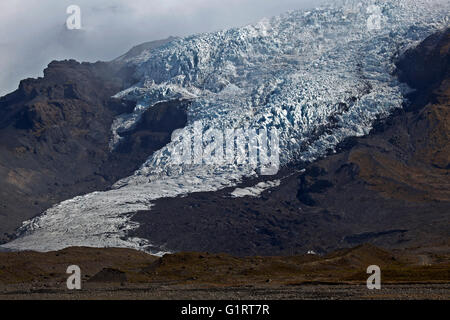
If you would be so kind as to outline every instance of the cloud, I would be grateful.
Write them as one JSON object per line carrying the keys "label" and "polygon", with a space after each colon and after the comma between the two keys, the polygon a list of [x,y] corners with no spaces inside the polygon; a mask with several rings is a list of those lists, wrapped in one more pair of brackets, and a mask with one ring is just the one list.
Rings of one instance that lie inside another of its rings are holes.
{"label": "cloud", "polygon": [[[9,0],[0,2],[0,96],[17,88],[19,81],[24,78],[41,76],[44,68],[52,60],[72,58],[83,61],[111,60],[127,51],[133,46],[143,42],[165,38],[169,36],[184,36],[196,33],[214,31],[255,22],[264,17],[272,16],[290,10],[315,6],[321,1],[313,0],[151,0]],[[67,18],[66,9],[71,3],[80,6],[82,13],[82,31],[70,31],[66,29],[65,22]]]}

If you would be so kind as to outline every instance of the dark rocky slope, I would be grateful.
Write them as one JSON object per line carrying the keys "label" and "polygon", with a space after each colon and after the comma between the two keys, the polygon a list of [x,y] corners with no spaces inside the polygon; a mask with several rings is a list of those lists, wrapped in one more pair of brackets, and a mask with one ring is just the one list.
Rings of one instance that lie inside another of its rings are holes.
{"label": "dark rocky slope", "polygon": [[[16,91],[0,99],[0,242],[9,240],[12,233],[24,221],[41,213],[46,209],[59,202],[89,192],[106,189],[119,179],[130,175],[144,162],[147,157],[170,141],[172,130],[185,126],[186,120],[185,110],[188,102],[173,102],[160,104],[145,113],[140,123],[132,130],[123,134],[124,141],[112,153],[109,147],[112,123],[115,117],[133,110],[135,104],[110,98],[115,94],[133,84],[133,70],[120,61],[91,63],[81,63],[71,61],[52,62],[44,72],[44,78],[23,80]],[[162,45],[168,41],[160,41],[154,45]]]}
{"label": "dark rocky slope", "polygon": [[[450,237],[450,138],[450,73],[449,66],[450,33],[448,29],[425,40],[420,46],[405,53],[398,63],[399,77],[417,90],[410,96],[410,103],[387,119],[376,124],[374,130],[366,137],[348,139],[339,146],[339,152],[307,166],[304,174],[294,169],[287,169],[274,178],[284,177],[280,187],[264,193],[261,198],[248,197],[235,199],[230,197],[231,189],[208,193],[197,193],[181,198],[158,200],[151,211],[137,213],[133,219],[142,225],[132,235],[150,239],[154,243],[173,250],[184,251],[188,250],[218,252],[224,252],[240,255],[270,255],[300,253],[310,250],[325,252],[341,247],[347,247],[367,242],[390,248],[449,243]],[[250,180],[244,185],[248,186],[258,183]]]}

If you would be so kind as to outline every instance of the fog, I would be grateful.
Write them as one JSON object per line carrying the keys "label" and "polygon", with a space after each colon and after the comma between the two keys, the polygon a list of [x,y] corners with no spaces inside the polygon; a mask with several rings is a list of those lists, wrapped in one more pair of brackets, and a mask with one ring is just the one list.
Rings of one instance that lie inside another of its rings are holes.
{"label": "fog", "polygon": [[[29,77],[42,76],[42,71],[51,60],[73,58],[79,61],[111,60],[126,52],[133,46],[145,42],[175,36],[184,36],[196,33],[214,31],[226,28],[248,24],[263,18],[279,14],[291,10],[315,6],[324,1],[311,0],[134,0],[1,0],[0,8],[0,96],[16,89],[20,80]],[[67,30],[66,21],[69,16],[66,12],[67,7],[74,4],[81,8],[81,30]]]}

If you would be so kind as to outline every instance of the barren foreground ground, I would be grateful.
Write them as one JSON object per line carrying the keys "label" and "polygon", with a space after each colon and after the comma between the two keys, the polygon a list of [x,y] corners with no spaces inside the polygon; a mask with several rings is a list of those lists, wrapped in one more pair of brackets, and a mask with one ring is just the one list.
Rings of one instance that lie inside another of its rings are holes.
{"label": "barren foreground ground", "polygon": [[0,300],[11,300],[46,299],[53,300],[107,300],[111,299],[118,300],[161,300],[169,299],[180,300],[304,300],[313,300],[382,299],[411,300],[415,299],[438,300],[450,300],[450,284],[408,284],[384,285],[381,290],[370,291],[365,285],[348,285],[312,284],[285,286],[278,285],[230,287],[212,287],[189,285],[175,285],[154,284],[145,286],[102,287],[92,288],[87,287],[80,291],[70,292],[66,289],[34,288],[23,286],[8,286],[0,289]]}
{"label": "barren foreground ground", "polygon": [[[159,258],[145,253],[126,249],[69,248],[61,251],[45,253],[29,252],[14,252],[0,253],[0,299],[227,299],[275,299],[429,299],[450,300],[450,258],[448,245],[392,251],[387,251],[368,244],[349,249],[343,249],[324,256],[306,255],[271,257],[236,257],[225,254],[195,253],[176,253]],[[382,290],[368,290],[366,286],[367,275],[366,270],[369,265],[380,265]],[[69,276],[66,272],[69,265],[78,265],[81,270],[82,290],[68,291],[66,283]]]}

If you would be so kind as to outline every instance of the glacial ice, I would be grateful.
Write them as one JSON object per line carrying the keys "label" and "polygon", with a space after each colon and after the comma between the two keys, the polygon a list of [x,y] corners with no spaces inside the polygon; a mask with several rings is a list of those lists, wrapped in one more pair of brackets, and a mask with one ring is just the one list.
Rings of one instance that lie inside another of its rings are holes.
{"label": "glacial ice", "polygon": [[[144,111],[159,102],[177,99],[188,99],[193,101],[188,111],[188,126],[181,130],[191,130],[194,123],[200,121],[207,127],[226,128],[252,127],[257,128],[277,128],[280,136],[281,164],[286,165],[295,160],[311,161],[332,149],[346,137],[366,135],[374,119],[387,116],[393,109],[401,107],[407,87],[398,82],[394,74],[394,57],[449,23],[450,1],[442,0],[349,0],[332,1],[328,5],[309,11],[300,10],[263,20],[256,24],[212,33],[199,34],[175,40],[155,50],[148,50],[139,55],[128,59],[127,63],[136,65],[140,82],[125,91],[118,93],[117,97],[137,101],[137,107],[133,114],[117,118],[112,128],[111,149],[121,140],[118,132],[129,130]],[[133,176],[117,182],[111,191],[95,192],[60,203],[33,220],[24,222],[19,238],[3,246],[10,249],[47,251],[61,249],[69,246],[124,247],[146,250],[154,254],[162,254],[171,250],[147,240],[127,237],[127,232],[138,226],[129,220],[135,212],[151,209],[153,200],[163,197],[174,197],[194,192],[213,191],[238,184],[243,178],[258,175],[252,167],[231,164],[222,166],[180,165],[173,162],[173,155],[180,141],[176,139],[152,155]],[[372,18],[368,9],[372,4],[381,8],[381,16]],[[369,29],[368,20],[379,17],[380,29]]]}
{"label": "glacial ice", "polygon": [[261,182],[254,186],[245,188],[237,188],[231,192],[231,196],[235,198],[246,197],[259,197],[264,191],[280,186],[281,181],[279,180],[275,180],[271,181]]}

